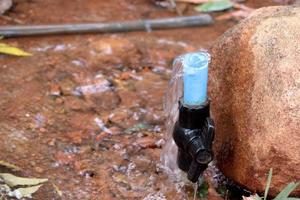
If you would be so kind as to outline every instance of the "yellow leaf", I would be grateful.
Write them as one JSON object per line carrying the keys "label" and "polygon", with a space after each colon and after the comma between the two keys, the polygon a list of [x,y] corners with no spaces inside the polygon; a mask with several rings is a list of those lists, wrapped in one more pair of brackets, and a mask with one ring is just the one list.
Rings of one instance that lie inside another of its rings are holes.
{"label": "yellow leaf", "polygon": [[21,168],[15,165],[2,160],[0,160],[0,166],[4,166],[5,167],[16,171],[20,171],[21,169]]}
{"label": "yellow leaf", "polygon": [[42,184],[39,185],[30,187],[22,188],[15,189],[15,190],[8,193],[8,195],[12,197],[16,197],[17,199],[28,198],[32,198],[32,196],[31,195],[37,191],[42,185]]}
{"label": "yellow leaf", "polygon": [[28,186],[37,185],[48,181],[48,179],[29,178],[18,177],[8,173],[0,173],[0,178],[2,178],[5,183],[11,187],[17,186],[20,185],[24,185]]}
{"label": "yellow leaf", "polygon": [[26,52],[18,48],[10,46],[4,43],[0,43],[0,53],[12,55],[19,56],[31,56],[32,54]]}

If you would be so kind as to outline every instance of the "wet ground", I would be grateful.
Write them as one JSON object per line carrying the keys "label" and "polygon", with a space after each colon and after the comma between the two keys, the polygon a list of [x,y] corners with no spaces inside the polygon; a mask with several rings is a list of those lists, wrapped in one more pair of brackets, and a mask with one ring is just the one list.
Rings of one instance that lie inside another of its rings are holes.
{"label": "wet ground", "polygon": [[[31,52],[34,56],[22,58],[0,55],[0,80],[0,159],[20,166],[23,170],[18,174],[22,176],[47,178],[51,180],[34,195],[34,199],[100,199],[104,200],[119,199],[184,199],[186,195],[178,190],[178,186],[169,180],[161,168],[159,159],[164,136],[163,97],[171,71],[171,61],[177,55],[202,48],[209,48],[221,34],[237,22],[231,21],[218,21],[213,26],[201,28],[189,28],[165,31],[112,34],[55,36],[13,39],[5,39],[5,42]],[[81,0],[15,0],[15,6],[5,19],[1,19],[1,24],[25,24],[99,22],[177,16],[175,11],[158,7],[151,0],[115,0],[107,1],[91,0],[87,1]],[[270,4],[270,2],[252,1],[246,5],[257,7]],[[195,14],[192,7],[181,6],[185,14]],[[62,196],[58,195],[51,183],[54,183],[62,192]]]}

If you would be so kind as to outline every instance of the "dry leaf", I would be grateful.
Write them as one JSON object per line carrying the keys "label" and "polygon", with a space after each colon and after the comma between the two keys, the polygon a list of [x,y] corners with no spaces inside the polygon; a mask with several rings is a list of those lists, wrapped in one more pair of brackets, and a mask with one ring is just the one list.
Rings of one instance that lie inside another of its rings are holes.
{"label": "dry leaf", "polygon": [[10,46],[4,43],[0,43],[0,53],[11,55],[20,56],[31,56],[32,54],[26,52],[18,48]]}
{"label": "dry leaf", "polygon": [[0,166],[4,166],[4,167],[17,171],[21,171],[21,168],[15,165],[2,160],[0,160]]}
{"label": "dry leaf", "polygon": [[48,181],[48,179],[29,178],[18,177],[8,173],[0,173],[0,178],[2,178],[5,183],[11,187],[17,186],[20,185],[26,185],[28,186],[37,185]]}
{"label": "dry leaf", "polygon": [[30,198],[32,197],[31,195],[37,191],[42,185],[41,183],[40,185],[32,186],[33,187],[21,188],[15,189],[15,190],[8,193],[8,195],[12,197],[16,197],[18,199],[26,198]]}

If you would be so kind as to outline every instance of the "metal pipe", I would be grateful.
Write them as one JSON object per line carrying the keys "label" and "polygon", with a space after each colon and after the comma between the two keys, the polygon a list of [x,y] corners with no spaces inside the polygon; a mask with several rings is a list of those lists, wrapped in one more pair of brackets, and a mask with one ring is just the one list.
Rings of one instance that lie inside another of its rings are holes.
{"label": "metal pipe", "polygon": [[211,16],[207,14],[192,16],[181,17],[177,17],[161,19],[143,20],[139,20],[123,22],[107,23],[99,23],[77,24],[67,24],[45,25],[30,25],[4,26],[0,26],[0,35],[6,37],[32,36],[39,35],[67,34],[92,33],[109,33],[120,32],[141,31],[143,30],[148,31],[162,29],[178,28],[183,27],[203,26],[212,24],[213,20]]}

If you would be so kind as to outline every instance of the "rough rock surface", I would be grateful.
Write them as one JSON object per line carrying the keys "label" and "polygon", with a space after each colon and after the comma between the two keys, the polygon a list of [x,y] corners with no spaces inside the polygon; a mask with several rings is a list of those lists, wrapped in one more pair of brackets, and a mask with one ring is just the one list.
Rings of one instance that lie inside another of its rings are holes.
{"label": "rough rock surface", "polygon": [[[216,124],[216,138],[215,147],[218,164],[224,174],[253,191],[263,192],[265,187],[266,175],[270,168],[273,168],[273,178],[270,192],[273,196],[291,181],[300,181],[300,67],[300,7],[267,7],[255,11],[251,16],[235,27],[224,34],[211,50],[212,54],[212,61],[210,72],[209,94],[212,101],[212,114]],[[300,187],[293,194],[300,197]]]}
{"label": "rough rock surface", "polygon": [[1,15],[11,8],[12,4],[12,0],[1,0],[0,3],[0,15]]}

